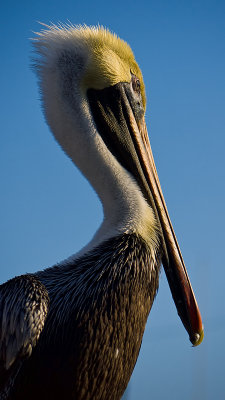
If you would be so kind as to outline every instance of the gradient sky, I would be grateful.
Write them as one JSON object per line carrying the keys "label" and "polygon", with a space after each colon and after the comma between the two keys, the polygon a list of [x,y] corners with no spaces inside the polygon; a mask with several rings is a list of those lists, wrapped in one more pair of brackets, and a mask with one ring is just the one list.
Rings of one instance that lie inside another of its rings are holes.
{"label": "gradient sky", "polygon": [[0,282],[4,281],[16,275],[41,269],[65,258],[78,250],[90,240],[102,220],[102,209],[96,195],[88,183],[61,150],[53,138],[44,120],[40,104],[36,78],[30,68],[32,50],[29,38],[34,37],[32,32],[41,30],[37,20],[45,23],[70,21],[74,24],[105,25],[129,42],[142,69],[147,93],[147,108],[146,119],[156,164],[169,211],[201,311],[205,328],[205,339],[201,346],[193,349],[176,311],[163,270],[160,279],[160,288],[148,321],[140,355],[127,391],[129,400],[167,399],[200,400],[225,399],[224,365],[225,361],[225,306],[224,295],[225,273],[224,257],[225,237],[224,233],[225,171],[225,1],[181,1],[143,1],[133,2],[129,0],[99,1],[41,0],[34,2],[12,0],[1,6],[1,88],[0,183],[0,236],[1,258]]}

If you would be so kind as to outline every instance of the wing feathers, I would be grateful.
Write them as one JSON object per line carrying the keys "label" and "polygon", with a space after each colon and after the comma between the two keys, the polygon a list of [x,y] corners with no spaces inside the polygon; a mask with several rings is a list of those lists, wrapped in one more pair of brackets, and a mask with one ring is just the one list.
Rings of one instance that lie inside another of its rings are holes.
{"label": "wing feathers", "polygon": [[12,366],[16,359],[20,358],[29,357],[38,340],[46,319],[49,305],[49,299],[47,291],[44,285],[33,275],[22,275],[24,276],[17,277],[0,286],[0,365],[7,370]]}

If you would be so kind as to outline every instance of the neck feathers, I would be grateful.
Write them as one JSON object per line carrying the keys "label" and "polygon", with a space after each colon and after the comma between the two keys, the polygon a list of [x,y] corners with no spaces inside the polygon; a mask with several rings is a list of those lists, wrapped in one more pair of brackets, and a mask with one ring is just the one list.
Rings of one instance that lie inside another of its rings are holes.
{"label": "neck feathers", "polygon": [[107,147],[98,132],[92,116],[86,94],[82,89],[80,83],[87,67],[89,58],[87,46],[74,35],[73,39],[65,32],[57,31],[44,33],[36,44],[40,55],[37,60],[36,69],[39,79],[44,112],[49,126],[58,142],[66,153],[89,181],[97,193],[103,205],[104,221],[91,242],[91,247],[111,237],[125,233],[136,233],[141,235],[155,252],[158,240],[157,226],[153,212],[145,200],[135,180],[127,170],[122,167]]}

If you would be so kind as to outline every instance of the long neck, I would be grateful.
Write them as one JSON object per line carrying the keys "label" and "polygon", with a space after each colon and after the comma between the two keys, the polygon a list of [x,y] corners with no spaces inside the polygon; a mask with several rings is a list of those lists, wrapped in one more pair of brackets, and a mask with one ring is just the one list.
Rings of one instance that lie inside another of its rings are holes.
{"label": "long neck", "polygon": [[97,131],[91,115],[88,103],[85,97],[81,95],[77,88],[73,88],[75,93],[71,99],[71,94],[66,93],[58,83],[58,80],[51,71],[43,75],[42,84],[43,99],[46,118],[51,129],[56,139],[67,154],[87,178],[97,193],[103,205],[104,217],[104,221],[94,237],[94,245],[103,240],[119,234],[137,232],[147,240],[153,237],[148,230],[152,230],[155,223],[152,210],[148,205],[141,193],[136,182],[130,174],[124,169],[110,152]]}

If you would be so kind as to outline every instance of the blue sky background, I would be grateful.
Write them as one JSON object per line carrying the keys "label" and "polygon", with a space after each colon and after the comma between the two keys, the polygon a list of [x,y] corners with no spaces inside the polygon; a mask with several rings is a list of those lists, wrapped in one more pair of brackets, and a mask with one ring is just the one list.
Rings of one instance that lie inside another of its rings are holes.
{"label": "blue sky background", "polygon": [[167,204],[203,318],[205,329],[205,339],[200,347],[192,349],[188,337],[177,315],[164,273],[161,274],[159,291],[148,321],[140,355],[128,389],[128,400],[166,399],[200,400],[224,399],[225,393],[224,369],[225,357],[225,305],[224,296],[225,274],[224,256],[225,238],[224,232],[225,174],[224,164],[225,156],[225,1],[198,0],[144,1],[133,2],[129,0],[99,1],[41,0],[35,1],[6,1],[1,7],[1,83],[0,186],[0,236],[1,258],[0,282],[4,281],[16,275],[41,269],[65,258],[78,250],[91,239],[102,218],[102,207],[90,186],[56,144],[44,120],[41,109],[36,79],[30,68],[31,46],[29,39],[40,27],[37,22],[53,23],[70,21],[75,24],[103,24],[129,42],[142,69],[148,99],[146,118],[156,164]]}

